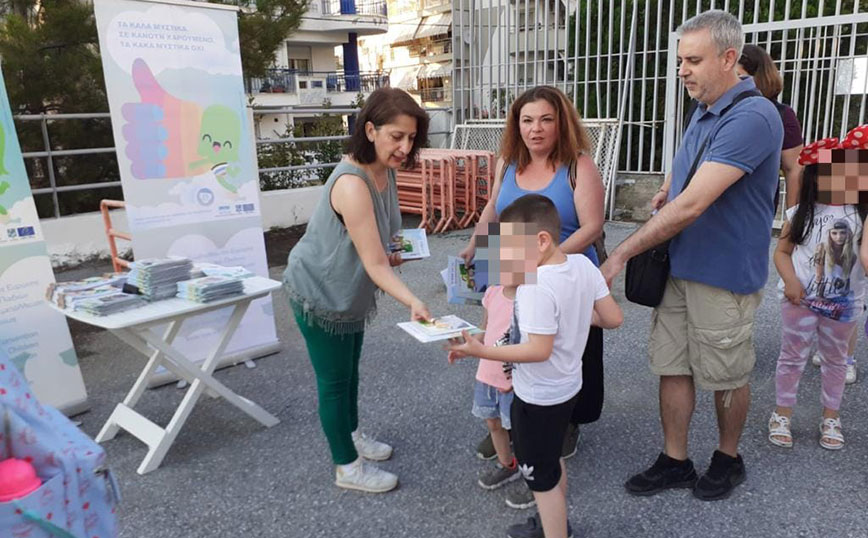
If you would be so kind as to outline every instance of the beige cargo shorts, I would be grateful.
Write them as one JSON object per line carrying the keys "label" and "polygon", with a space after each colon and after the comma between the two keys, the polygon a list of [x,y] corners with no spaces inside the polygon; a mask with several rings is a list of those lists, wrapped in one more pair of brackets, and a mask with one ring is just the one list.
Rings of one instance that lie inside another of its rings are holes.
{"label": "beige cargo shorts", "polygon": [[660,376],[688,375],[693,377],[696,383],[705,390],[726,391],[739,388],[747,384],[755,364],[755,353],[752,336],[755,313],[762,299],[762,290],[748,295],[736,294],[727,290],[695,282],[669,277],[661,304],[653,311],[649,344],[650,366],[653,373]]}

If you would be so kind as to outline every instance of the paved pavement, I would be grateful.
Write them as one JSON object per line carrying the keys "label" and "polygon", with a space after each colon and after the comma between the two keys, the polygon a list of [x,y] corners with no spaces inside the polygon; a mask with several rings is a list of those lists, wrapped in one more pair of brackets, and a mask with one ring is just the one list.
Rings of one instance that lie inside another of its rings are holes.
{"label": "paved pavement", "polygon": [[[281,424],[266,430],[223,401],[202,398],[159,470],[142,477],[135,473],[146,447],[126,433],[105,444],[125,497],[120,515],[124,538],[225,537],[501,537],[507,526],[532,514],[505,507],[502,490],[485,492],[476,485],[476,474],[487,465],[476,458],[472,449],[485,432],[483,423],[470,415],[475,363],[469,361],[450,367],[438,345],[421,345],[394,328],[408,313],[388,297],[381,300],[379,316],[367,332],[361,368],[360,412],[363,429],[394,445],[396,454],[383,467],[400,475],[400,489],[382,496],[343,491],[332,485],[334,473],[317,417],[314,376],[300,336],[281,295],[276,297],[274,310],[283,351],[258,361],[255,370],[238,367],[222,370],[216,376],[238,393],[251,397],[280,418]],[[843,414],[847,446],[837,454],[819,448],[817,428],[820,416],[818,368],[807,366],[794,419],[795,449],[773,448],[766,440],[765,423],[774,403],[774,367],[779,345],[779,319],[772,277],[758,315],[755,338],[758,359],[753,386],[753,401],[741,447],[749,478],[729,500],[703,504],[683,489],[640,500],[626,495],[622,481],[653,462],[661,444],[656,398],[657,382],[647,369],[646,347],[650,310],[622,300],[623,282],[616,283],[615,293],[626,314],[623,328],[606,333],[606,405],[600,422],[584,428],[577,456],[568,461],[570,516],[578,535],[601,537],[759,537],[868,536],[866,473],[868,458],[868,408],[864,381],[846,389]],[[112,335],[75,326],[73,332],[93,410],[82,416],[84,430],[93,436],[132,384],[144,361]],[[478,320],[479,309],[447,306],[438,271],[469,237],[466,231],[431,238],[432,258],[404,266],[402,276],[436,313],[452,312]],[[717,442],[711,395],[701,392],[692,425],[690,454],[700,469],[706,467]],[[148,392],[138,409],[165,425],[184,393],[171,385]],[[607,224],[610,249],[635,228],[630,224]],[[272,275],[278,279],[284,267],[271,267]],[[857,355],[868,357],[861,339]],[[59,280],[78,276],[73,272],[59,275]]]}

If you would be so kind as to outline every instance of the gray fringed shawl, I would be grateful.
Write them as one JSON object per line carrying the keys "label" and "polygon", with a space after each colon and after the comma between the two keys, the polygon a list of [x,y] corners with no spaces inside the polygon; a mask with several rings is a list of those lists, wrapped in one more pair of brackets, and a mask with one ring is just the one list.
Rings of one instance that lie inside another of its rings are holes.
{"label": "gray fringed shawl", "polygon": [[346,229],[331,206],[330,193],[339,176],[350,174],[359,176],[366,182],[372,198],[378,233],[384,248],[388,253],[388,243],[401,227],[401,215],[398,201],[395,171],[389,170],[387,189],[381,194],[364,170],[343,160],[334,170],[327,180],[321,197],[308,224],[305,234],[291,251],[283,277],[284,286],[294,310],[302,315],[306,322],[332,334],[345,334],[362,331],[376,311],[375,295],[377,288],[366,272]]}

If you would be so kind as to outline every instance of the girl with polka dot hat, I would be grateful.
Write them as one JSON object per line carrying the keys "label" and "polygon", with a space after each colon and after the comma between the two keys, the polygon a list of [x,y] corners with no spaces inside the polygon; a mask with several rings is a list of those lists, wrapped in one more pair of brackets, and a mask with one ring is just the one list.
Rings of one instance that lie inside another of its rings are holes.
{"label": "girl with polka dot hat", "polygon": [[776,407],[769,420],[769,441],[776,446],[791,447],[793,443],[790,425],[801,375],[816,341],[821,359],[822,395],[822,419],[819,426],[819,443],[824,448],[834,451],[843,447],[844,440],[839,412],[845,383],[848,343],[863,309],[867,280],[863,260],[868,260],[868,245],[861,247],[863,228],[868,207],[868,152],[850,150],[868,149],[868,126],[861,126],[850,131],[844,139],[827,138],[806,146],[799,155],[799,163],[804,166],[798,204],[790,208],[774,254],[775,265],[781,277],[779,288],[782,322],[781,348],[776,370]]}

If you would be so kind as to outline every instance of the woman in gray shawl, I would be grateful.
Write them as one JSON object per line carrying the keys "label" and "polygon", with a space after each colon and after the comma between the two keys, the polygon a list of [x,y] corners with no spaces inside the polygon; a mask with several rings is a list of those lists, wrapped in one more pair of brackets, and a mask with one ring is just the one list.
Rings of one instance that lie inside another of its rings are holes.
{"label": "woman in gray shawl", "polygon": [[358,368],[365,325],[375,311],[375,294],[378,288],[410,308],[411,319],[430,318],[427,308],[396,275],[392,268],[402,263],[400,253],[389,254],[389,242],[401,227],[401,214],[398,202],[395,170],[402,165],[413,167],[419,150],[426,143],[429,117],[408,93],[398,89],[381,88],[371,94],[360,112],[348,145],[348,154],[326,181],[323,195],[313,213],[304,236],[290,253],[283,279],[296,320],[304,337],[317,380],[320,421],[327,438],[336,470],[336,486],[375,493],[389,491],[397,485],[397,476],[380,469],[364,460],[382,461],[391,457],[392,447],[368,437],[358,431]]}

